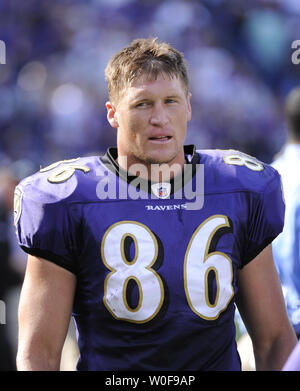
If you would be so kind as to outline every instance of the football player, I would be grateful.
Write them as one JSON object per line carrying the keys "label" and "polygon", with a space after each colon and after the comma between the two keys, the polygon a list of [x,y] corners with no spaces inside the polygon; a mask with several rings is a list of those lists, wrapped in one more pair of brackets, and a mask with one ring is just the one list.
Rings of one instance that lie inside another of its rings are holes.
{"label": "football player", "polygon": [[300,167],[300,88],[298,87],[290,92],[286,100],[286,105],[285,109],[288,127],[288,139],[281,152],[272,165],[281,175],[285,201],[286,205],[285,222],[283,231],[272,244],[275,264],[277,268],[282,285],[289,318],[299,340],[300,337],[300,176],[295,174]]}
{"label": "football player", "polygon": [[182,54],[168,44],[152,39],[138,39],[112,57],[106,69],[109,97],[106,104],[108,121],[117,131],[117,147],[108,149],[106,155],[74,159],[53,164],[21,182],[16,189],[15,225],[19,244],[29,255],[19,308],[19,343],[17,359],[18,370],[59,370],[61,353],[71,315],[75,318],[80,354],[77,370],[241,370],[235,339],[234,313],[236,302],[253,342],[257,369],[280,370],[296,343],[296,337],[288,320],[277,273],[273,262],[270,243],[283,230],[284,208],[279,175],[275,169],[249,156],[236,151],[198,150],[192,145],[184,145],[188,124],[192,115],[187,68]]}

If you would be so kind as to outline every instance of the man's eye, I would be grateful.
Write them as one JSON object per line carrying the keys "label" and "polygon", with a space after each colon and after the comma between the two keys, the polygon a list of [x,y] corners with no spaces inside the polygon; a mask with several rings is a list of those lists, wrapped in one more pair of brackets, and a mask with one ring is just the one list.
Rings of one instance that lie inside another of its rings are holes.
{"label": "man's eye", "polygon": [[168,103],[175,103],[177,102],[173,99],[167,99],[166,102],[166,103],[170,104]]}
{"label": "man's eye", "polygon": [[137,106],[134,107],[139,108],[145,107],[149,104],[147,102],[141,102],[135,105]]}

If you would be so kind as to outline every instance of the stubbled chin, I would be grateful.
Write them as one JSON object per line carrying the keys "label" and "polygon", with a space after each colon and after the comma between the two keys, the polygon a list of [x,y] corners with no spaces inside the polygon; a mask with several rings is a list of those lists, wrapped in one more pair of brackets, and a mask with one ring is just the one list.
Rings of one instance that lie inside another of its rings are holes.
{"label": "stubbled chin", "polygon": [[162,149],[154,151],[149,151],[145,152],[144,157],[144,162],[150,164],[164,164],[162,163],[168,164],[174,162],[179,162],[180,160],[180,154],[178,151],[170,150],[166,150]]}

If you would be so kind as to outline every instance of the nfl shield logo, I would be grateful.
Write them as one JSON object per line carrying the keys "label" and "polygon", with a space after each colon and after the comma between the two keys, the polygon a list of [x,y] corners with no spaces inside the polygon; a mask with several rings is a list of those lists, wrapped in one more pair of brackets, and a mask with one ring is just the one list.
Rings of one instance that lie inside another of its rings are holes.
{"label": "nfl shield logo", "polygon": [[161,186],[160,186],[158,190],[158,194],[160,198],[166,197],[167,195],[167,189],[165,187]]}
{"label": "nfl shield logo", "polygon": [[151,188],[153,193],[156,197],[164,199],[169,197],[171,190],[171,184],[169,183],[154,183],[156,184],[152,184]]}

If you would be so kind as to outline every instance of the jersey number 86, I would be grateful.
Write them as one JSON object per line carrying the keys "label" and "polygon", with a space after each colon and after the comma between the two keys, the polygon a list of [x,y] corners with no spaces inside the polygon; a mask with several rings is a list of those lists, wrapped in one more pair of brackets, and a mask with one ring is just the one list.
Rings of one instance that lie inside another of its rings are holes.
{"label": "jersey number 86", "polygon": [[[158,242],[152,231],[144,225],[135,221],[121,221],[109,227],[103,238],[101,248],[103,262],[110,271],[105,280],[103,301],[106,307],[115,318],[136,323],[146,323],[155,317],[161,309],[164,299],[164,288],[161,277],[153,268],[158,256]],[[187,247],[183,263],[184,289],[188,304],[192,311],[202,318],[209,320],[217,319],[221,313],[225,310],[233,297],[234,291],[232,284],[233,276],[231,259],[224,253],[217,251],[209,252],[210,245],[216,234],[220,229],[229,228],[230,224],[228,218],[223,215],[214,215],[209,218],[199,225],[192,236]],[[130,280],[134,280],[139,290],[139,301],[136,307],[132,308],[128,303],[126,291]],[[129,236],[133,240],[135,247],[135,254],[133,260],[129,261],[125,256],[124,243]],[[209,297],[208,277],[210,272],[214,273],[217,289],[213,303]]]}

